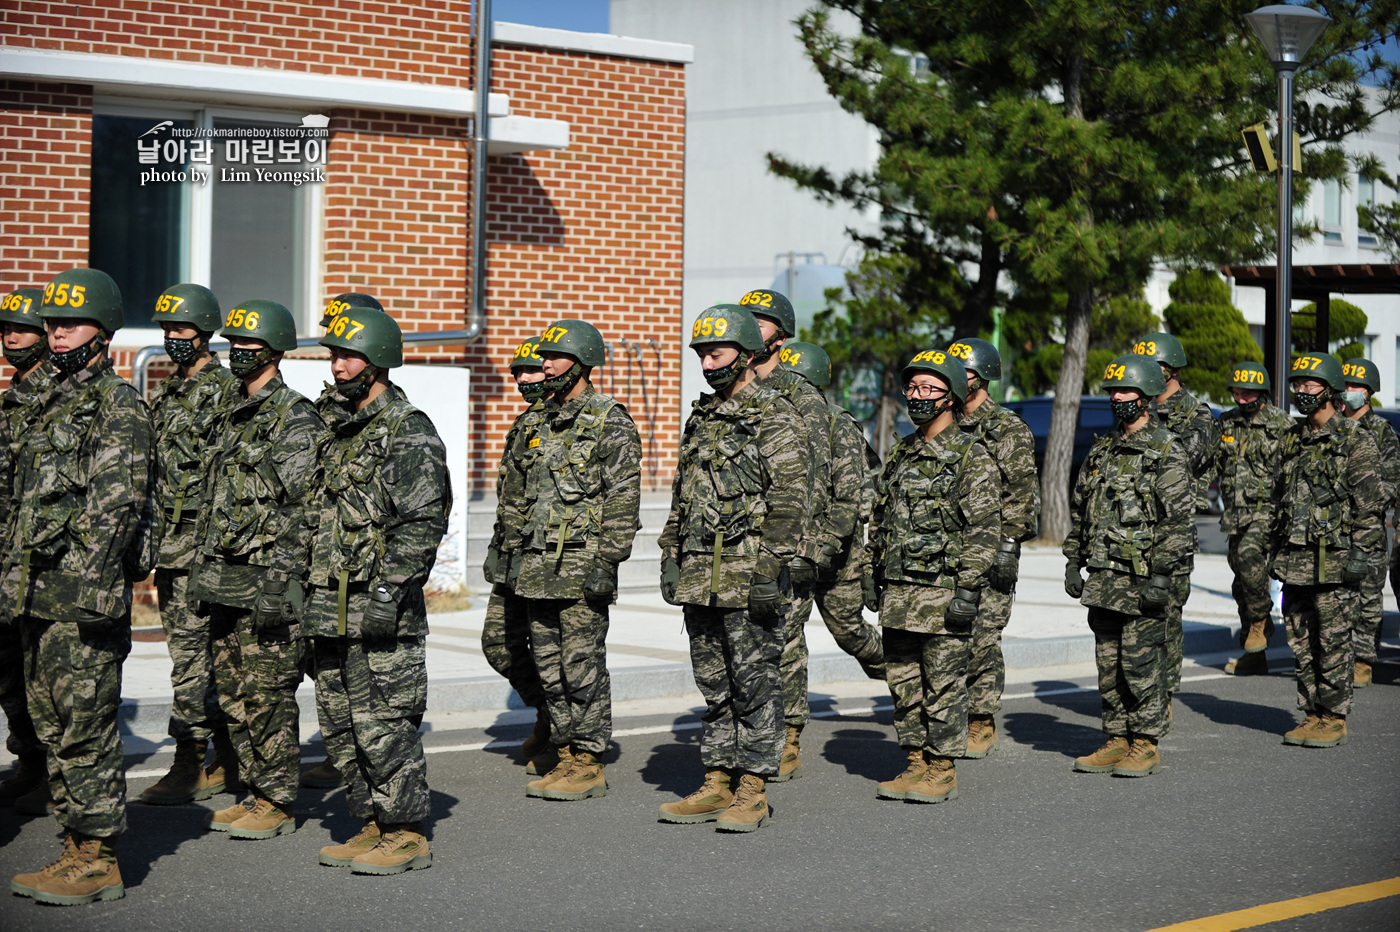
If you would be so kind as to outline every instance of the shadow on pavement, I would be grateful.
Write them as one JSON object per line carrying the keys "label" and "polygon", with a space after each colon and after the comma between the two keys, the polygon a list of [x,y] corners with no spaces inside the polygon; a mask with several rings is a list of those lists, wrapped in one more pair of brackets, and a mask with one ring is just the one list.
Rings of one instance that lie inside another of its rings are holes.
{"label": "shadow on pavement", "polygon": [[[1004,731],[1016,744],[1028,746],[1035,750],[1057,753],[1072,758],[1091,753],[1103,744],[1105,738],[1097,724],[1093,727],[1063,720],[1051,714],[1026,712],[1006,715],[1003,724]],[[1088,694],[1092,699],[1095,712],[1098,704],[1097,694]]]}
{"label": "shadow on pavement", "polygon": [[1298,724],[1293,710],[1233,700],[1203,693],[1178,692],[1174,697],[1190,709],[1217,724],[1238,726],[1275,735],[1281,735]]}
{"label": "shadow on pavement", "polygon": [[892,775],[900,772],[907,761],[905,753],[898,745],[891,730],[879,730],[868,728],[843,728],[835,731],[822,748],[821,756],[830,763],[843,767],[849,774],[876,781],[891,779]]}
{"label": "shadow on pavement", "polygon": [[682,797],[693,791],[703,780],[704,771],[699,752],[701,729],[687,729],[672,733],[669,737],[653,747],[651,754],[639,774],[643,782],[665,792],[670,792]]}
{"label": "shadow on pavement", "polygon": [[[210,810],[196,803],[167,806],[157,806],[130,801],[133,797],[129,795],[127,810],[128,829],[121,837],[119,850],[122,879],[127,888],[139,887],[156,863],[167,856],[176,854],[185,843],[202,840],[211,834],[205,827]],[[234,804],[242,798],[241,794],[218,794],[210,800],[220,809]]]}

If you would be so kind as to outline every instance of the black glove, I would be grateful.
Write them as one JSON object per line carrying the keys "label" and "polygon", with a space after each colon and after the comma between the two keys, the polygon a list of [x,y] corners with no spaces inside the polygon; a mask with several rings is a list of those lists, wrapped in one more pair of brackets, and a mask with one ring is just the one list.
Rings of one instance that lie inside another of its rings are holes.
{"label": "black glove", "polygon": [[617,590],[617,567],[603,560],[598,560],[584,583],[584,591],[586,600],[595,605],[601,605],[605,606],[611,603]]}
{"label": "black glove", "polygon": [[501,552],[494,546],[489,546],[486,553],[486,557],[483,566],[483,575],[486,581],[493,583],[498,581],[498,571],[501,561]]}
{"label": "black glove", "polygon": [[397,636],[398,623],[398,605],[389,589],[382,584],[371,588],[369,601],[362,616],[361,625],[361,635],[365,638],[384,638]]}
{"label": "black glove", "polygon": [[678,605],[676,598],[681,576],[680,566],[677,560],[667,556],[662,562],[660,587],[663,598],[668,604]]}
{"label": "black glove", "polygon": [[1020,542],[1003,540],[998,545],[988,577],[990,585],[999,592],[1008,594],[1013,591],[1018,578]]}
{"label": "black glove", "polygon": [[1168,576],[1160,574],[1153,574],[1148,579],[1140,591],[1140,606],[1143,613],[1147,615],[1157,615],[1162,613],[1169,604],[1171,581]]}
{"label": "black glove", "polygon": [[1342,570],[1342,582],[1350,588],[1359,588],[1371,572],[1369,564],[1364,554],[1356,551],[1351,551],[1348,555]]}
{"label": "black glove", "polygon": [[781,616],[781,612],[786,602],[777,580],[764,576],[755,574],[752,578],[749,599],[750,615],[760,622],[770,621]]}
{"label": "black glove", "polygon": [[512,591],[516,588],[523,564],[524,554],[518,550],[503,557],[506,561],[505,576],[505,583]]}
{"label": "black glove", "polygon": [[262,631],[285,626],[298,621],[304,607],[304,591],[299,578],[283,579],[264,579],[263,585],[254,607],[251,622],[254,631]]}
{"label": "black glove", "polygon": [[863,576],[861,582],[864,606],[868,610],[875,613],[880,611],[882,588],[875,574],[871,573]]}
{"label": "black glove", "polygon": [[959,587],[955,591],[954,597],[945,610],[945,623],[951,629],[970,630],[977,617],[981,591]]}
{"label": "black glove", "polygon": [[840,546],[828,541],[822,545],[821,549],[816,561],[817,566],[819,571],[824,573],[830,570],[842,550]]}
{"label": "black glove", "polygon": [[1066,565],[1064,586],[1067,594],[1074,599],[1079,599],[1082,595],[1084,587],[1084,581],[1076,564],[1071,564]]}
{"label": "black glove", "polygon": [[809,597],[814,590],[817,576],[816,564],[803,556],[795,556],[788,565],[790,580],[794,595],[799,599]]}

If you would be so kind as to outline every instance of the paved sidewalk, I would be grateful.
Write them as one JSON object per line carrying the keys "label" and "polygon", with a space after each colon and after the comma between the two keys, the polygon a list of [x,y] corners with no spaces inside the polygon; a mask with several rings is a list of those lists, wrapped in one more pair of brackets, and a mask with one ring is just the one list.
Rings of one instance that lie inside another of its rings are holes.
{"label": "paved sidewalk", "polygon": [[[695,692],[681,609],[665,604],[656,590],[623,590],[612,612],[607,648],[615,702],[678,697]],[[1004,640],[1005,661],[1011,670],[1093,663],[1093,642],[1085,621],[1086,611],[1063,593],[1063,560],[1056,548],[1027,547],[1024,554],[1017,597]],[[429,673],[429,715],[456,712],[504,712],[523,708],[511,689],[489,667],[479,648],[485,612],[484,600],[476,600],[473,609],[431,616],[427,658]],[[1239,623],[1230,591],[1231,574],[1223,556],[1203,554],[1197,557],[1191,596],[1184,611],[1188,656],[1234,651]],[[159,741],[165,733],[170,699],[170,663],[163,640],[137,639],[124,668],[122,726],[124,733]],[[865,679],[857,664],[837,647],[815,611],[806,629],[811,653],[810,684],[815,687]],[[303,725],[315,728],[315,708],[309,681],[303,683],[299,696]],[[1287,653],[1280,625],[1272,644]],[[1394,598],[1387,591],[1386,610],[1395,612]],[[1387,617],[1387,633],[1393,633],[1396,617]],[[138,637],[159,635],[159,631],[138,630]]]}

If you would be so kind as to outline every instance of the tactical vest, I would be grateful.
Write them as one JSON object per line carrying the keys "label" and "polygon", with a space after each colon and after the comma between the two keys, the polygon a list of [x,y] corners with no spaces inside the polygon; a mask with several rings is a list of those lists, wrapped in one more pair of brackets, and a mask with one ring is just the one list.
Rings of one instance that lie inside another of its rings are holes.
{"label": "tactical vest", "polygon": [[281,486],[270,454],[283,421],[302,398],[284,384],[261,404],[256,412],[240,425],[230,419],[223,455],[219,467],[224,476],[215,479],[215,494],[208,515],[214,529],[205,539],[214,539],[220,559],[245,558],[269,549],[288,529],[279,503]]}
{"label": "tactical vest", "polygon": [[[527,455],[527,474],[536,476],[536,482],[527,482],[524,537],[534,549],[554,551],[557,560],[566,548],[582,548],[590,552],[596,551],[602,530],[603,503],[601,497],[603,486],[602,462],[596,454],[603,436],[607,415],[619,402],[600,394],[588,395],[569,427],[527,441],[532,455]],[[547,422],[549,413],[542,411],[540,416]]]}
{"label": "tactical vest", "polygon": [[1265,419],[1269,412],[1262,409],[1254,414],[1255,421],[1247,421],[1241,416],[1225,416],[1221,418],[1223,462],[1220,484],[1222,500],[1228,508],[1246,511],[1256,511],[1268,503],[1276,477],[1277,458],[1259,455],[1261,447],[1270,442],[1278,443],[1277,434],[1271,438],[1270,433],[1276,430],[1280,435],[1287,424],[1277,425]]}
{"label": "tactical vest", "polygon": [[537,402],[517,417],[512,448],[506,451],[506,456],[515,466],[509,470],[503,469],[501,482],[498,487],[498,494],[502,500],[510,499],[519,510],[521,518],[521,527],[507,530],[519,532],[530,524],[536,498],[528,497],[525,482],[511,481],[516,477],[528,477],[550,435],[549,419],[544,402]]}
{"label": "tactical vest", "polygon": [[1085,483],[1087,513],[1090,517],[1087,567],[1092,570],[1110,570],[1144,577],[1150,574],[1154,529],[1161,516],[1155,490],[1158,473],[1175,439],[1169,432],[1157,430],[1142,449],[1113,451],[1113,438],[1093,449],[1082,468],[1080,481]]}
{"label": "tactical vest", "polygon": [[902,439],[892,455],[888,478],[881,487],[879,501],[883,510],[881,561],[886,579],[900,579],[946,587],[953,587],[961,564],[963,524],[959,509],[961,478],[966,460],[977,438],[973,433],[951,427],[939,435],[948,437],[948,443],[933,455],[914,456],[915,444],[925,443],[916,433]]}
{"label": "tactical vest", "polygon": [[1353,514],[1346,473],[1346,460],[1357,424],[1335,415],[1337,428],[1303,443],[1301,431],[1310,429],[1304,424],[1296,425],[1283,439],[1283,458],[1287,493],[1283,502],[1286,541],[1289,546],[1317,550],[1317,579],[1326,578],[1326,560],[1329,551],[1344,553],[1349,547]]}
{"label": "tactical vest", "polygon": [[189,392],[179,392],[179,383],[162,383],[164,390],[152,400],[157,429],[157,497],[171,526],[193,519],[196,504],[204,486],[211,452],[209,441],[220,418],[212,413],[223,404],[227,393],[233,390],[239,381],[230,374],[224,379],[210,372]]}

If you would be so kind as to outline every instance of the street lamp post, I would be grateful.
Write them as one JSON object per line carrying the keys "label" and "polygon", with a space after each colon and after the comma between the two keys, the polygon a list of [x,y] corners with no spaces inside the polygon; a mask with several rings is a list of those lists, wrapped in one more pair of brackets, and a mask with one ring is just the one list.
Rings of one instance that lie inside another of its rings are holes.
{"label": "street lamp post", "polygon": [[1275,366],[1273,380],[1280,407],[1288,411],[1287,390],[1291,356],[1292,227],[1293,121],[1293,76],[1310,47],[1331,21],[1326,15],[1305,7],[1277,4],[1260,8],[1244,16],[1265,47],[1278,77],[1278,127],[1277,146],[1279,154],[1277,279]]}

